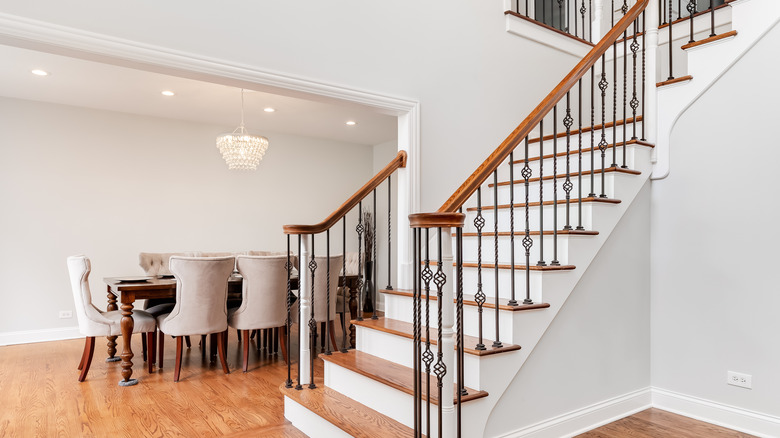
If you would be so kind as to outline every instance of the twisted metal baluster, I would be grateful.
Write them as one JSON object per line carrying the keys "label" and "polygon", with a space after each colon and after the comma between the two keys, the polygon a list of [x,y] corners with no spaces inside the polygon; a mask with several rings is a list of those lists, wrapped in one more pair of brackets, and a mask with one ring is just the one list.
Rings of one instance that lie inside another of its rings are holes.
{"label": "twisted metal baluster", "polygon": [[356,231],[358,234],[358,283],[357,287],[358,293],[358,309],[357,321],[363,321],[363,287],[364,283],[363,278],[363,269],[362,258],[363,254],[362,247],[362,237],[364,229],[362,221],[362,201],[359,202],[358,215],[358,223],[356,227]]}
{"label": "twisted metal baluster", "polygon": [[609,85],[606,76],[606,63],[605,56],[602,56],[602,72],[601,79],[599,83],[599,87],[601,91],[602,103],[602,128],[601,139],[598,145],[598,147],[601,152],[601,193],[599,197],[604,198],[606,197],[605,192],[605,179],[604,181],[605,159],[606,149],[608,145],[606,138],[606,120],[605,122],[606,114],[605,110],[606,90]]}
{"label": "twisted metal baluster", "polygon": [[437,377],[438,398],[439,402],[438,411],[438,436],[443,437],[442,430],[443,426],[442,415],[442,404],[443,378],[448,372],[443,360],[442,343],[442,325],[443,287],[446,282],[446,276],[443,272],[442,267],[442,229],[437,227],[438,236],[437,243],[439,256],[437,265],[438,269],[433,281],[437,286],[438,322],[437,361],[434,367],[434,371]]}
{"label": "twisted metal baluster", "polygon": [[[514,224],[514,190],[515,186],[514,175],[514,167],[513,152],[510,152],[509,162],[510,164],[510,222],[510,252],[511,274],[511,284],[510,299],[507,305],[514,306],[519,305],[515,298],[515,250],[514,239],[515,235]],[[498,235],[496,235],[496,240],[498,239]]]}
{"label": "twisted metal baluster", "polygon": [[[330,283],[331,285],[330,276],[330,229],[326,229],[326,234],[326,315],[324,339],[326,348],[325,355],[331,355],[332,353],[330,347],[330,297]],[[336,348],[335,344],[333,347]]]}
{"label": "twisted metal baluster", "polygon": [[595,136],[596,132],[595,121],[595,96],[594,92],[595,86],[595,66],[591,66],[591,88],[590,103],[591,107],[590,130],[590,192],[588,195],[589,198],[594,198],[597,196],[595,192]]}
{"label": "twisted metal baluster", "polygon": [[646,72],[646,34],[645,13],[643,10],[642,17],[642,70],[641,91],[642,95],[641,104],[642,120],[643,118],[641,129],[641,141],[646,141],[645,132],[645,123],[644,119],[645,109],[645,100],[646,80],[645,76]]}
{"label": "twisted metal baluster", "polygon": [[570,158],[571,136],[571,127],[573,123],[573,119],[571,115],[570,98],[570,92],[567,92],[566,99],[566,114],[563,121],[566,131],[566,177],[563,186],[565,192],[566,206],[566,225],[562,228],[565,230],[570,230],[573,228],[570,224],[570,193],[573,188],[573,185],[570,178]]}
{"label": "twisted metal baluster", "polygon": [[[342,288],[344,292],[343,294],[342,307],[342,322],[346,320],[348,295],[346,275],[346,237],[347,233],[346,228],[346,214],[342,219],[343,228],[342,235],[342,254],[344,255],[342,258]],[[345,322],[342,326],[343,335],[341,352],[344,353],[348,352],[347,345],[347,325]]]}
{"label": "twisted metal baluster", "polygon": [[376,188],[373,191],[373,207],[372,224],[374,232],[373,233],[373,268],[372,295],[372,320],[378,320],[377,309],[377,289],[378,275],[377,240],[377,199]]}
{"label": "twisted metal baluster", "polygon": [[534,304],[530,297],[530,250],[533,244],[533,240],[530,236],[530,217],[529,213],[530,209],[529,202],[529,180],[532,175],[532,171],[529,165],[529,143],[527,135],[525,141],[524,167],[521,172],[522,177],[524,178],[525,196],[525,235],[522,241],[523,246],[525,249],[525,263],[526,285],[526,292],[523,304]]}
{"label": "twisted metal baluster", "polygon": [[495,284],[494,288],[495,294],[495,320],[496,336],[492,346],[495,348],[499,348],[503,346],[499,339],[499,312],[500,308],[499,301],[499,243],[498,196],[498,172],[496,169],[493,174],[494,178],[494,208],[493,212],[494,220],[494,264]]}
{"label": "twisted metal baluster", "polygon": [[475,295],[475,301],[478,306],[478,330],[479,338],[475,350],[486,350],[483,340],[483,305],[486,300],[486,295],[484,294],[482,280],[482,229],[485,225],[485,221],[482,215],[481,187],[477,189],[477,215],[474,220],[474,224],[477,231],[477,242],[478,246],[477,251],[477,292]]}
{"label": "twisted metal baluster", "polygon": [[583,230],[582,221],[582,177],[583,173],[582,158],[582,88],[582,78],[578,82],[578,93],[579,97],[578,104],[578,174],[578,197],[577,201],[578,205],[578,224],[576,228],[578,230]]}
{"label": "twisted metal baluster", "polygon": [[[290,252],[291,240],[291,235],[287,234],[287,260],[285,266],[287,274],[287,292],[286,296],[287,312],[285,325],[286,331],[285,335],[287,344],[289,347],[290,343],[291,319],[291,270],[292,268]],[[285,382],[285,388],[293,388],[293,382],[291,378],[291,361],[288,353],[287,362],[287,379]],[[245,342],[249,342],[248,338]]]}
{"label": "twisted metal baluster", "polygon": [[[558,201],[557,194],[558,190],[557,183],[557,167],[558,163],[557,156],[557,140],[558,136],[557,129],[557,104],[555,104],[553,108],[553,180],[553,204],[553,258],[550,264],[552,266],[559,266],[560,264],[557,257],[557,248],[558,218]],[[540,210],[544,206],[543,202],[540,202]],[[540,185],[544,182],[540,181]]]}
{"label": "twisted metal baluster", "polygon": [[457,420],[457,437],[461,438],[462,414],[462,397],[468,394],[465,389],[464,356],[464,336],[463,313],[463,245],[462,241],[463,237],[463,230],[459,226],[456,231],[456,253],[457,257],[456,270],[457,274],[456,297],[456,365],[458,373],[457,380],[458,384],[456,392],[457,402],[456,410]]}
{"label": "twisted metal baluster", "polygon": [[[543,195],[543,173],[544,151],[543,145],[544,143],[543,119],[540,122],[540,157],[539,161],[540,165],[539,176],[540,197],[539,206],[540,218],[539,222],[540,236],[545,235],[543,231],[544,226],[543,217],[543,208],[544,204]],[[537,263],[537,266],[545,266],[547,265],[544,259],[543,250],[544,248],[543,239],[540,237],[539,246],[540,259]]]}
{"label": "twisted metal baluster", "polygon": [[317,388],[314,382],[314,365],[316,357],[316,335],[315,304],[315,272],[317,268],[317,263],[315,259],[315,238],[314,234],[311,234],[311,259],[308,266],[311,273],[311,309],[309,322],[310,336],[310,375],[311,381],[308,387],[311,389]]}
{"label": "twisted metal baluster", "polygon": [[[299,299],[297,300],[298,306],[298,320],[302,326],[303,323],[301,311],[301,303],[303,295],[306,292],[301,290],[300,283],[300,279],[303,274],[304,276],[303,264],[302,266],[303,261],[301,256],[302,240],[302,236],[300,233],[298,236],[298,268],[299,278],[298,291]],[[301,377],[301,358],[300,353],[301,349],[299,347],[298,352],[297,375],[297,383],[295,387],[296,390],[302,390]],[[292,344],[288,344],[288,346]]]}
{"label": "twisted metal baluster", "polygon": [[388,176],[387,182],[388,186],[388,285],[386,286],[386,290],[393,290],[392,283],[392,272],[391,268],[392,258],[392,223],[391,225],[392,217],[391,211],[392,207],[392,196],[391,192],[392,188],[392,174]]}
{"label": "twisted metal baluster", "polygon": [[427,424],[426,436],[430,436],[431,395],[429,390],[430,386],[430,373],[431,367],[434,357],[430,347],[430,321],[429,319],[430,283],[433,277],[433,274],[430,268],[429,249],[429,229],[425,228],[425,252],[424,267],[421,274],[421,278],[424,284],[425,298],[425,350],[421,359],[425,365],[425,369],[427,402],[426,407],[427,417],[426,426]]}
{"label": "twisted metal baluster", "polygon": [[[633,64],[633,87],[632,98],[630,102],[630,106],[632,110],[633,124],[632,140],[638,140],[636,127],[637,119],[637,110],[639,106],[639,101],[637,97],[637,53],[639,49],[638,34],[638,18],[634,23],[634,37],[630,47],[632,52]],[[626,161],[626,150],[624,144],[623,155],[623,164],[622,168],[627,168]]]}

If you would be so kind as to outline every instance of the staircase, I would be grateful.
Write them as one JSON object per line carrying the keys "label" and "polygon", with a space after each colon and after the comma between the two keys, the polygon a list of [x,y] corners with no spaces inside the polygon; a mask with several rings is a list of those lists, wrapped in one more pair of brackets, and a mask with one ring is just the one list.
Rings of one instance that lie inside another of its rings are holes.
{"label": "staircase", "polygon": [[[441,436],[481,437],[496,406],[624,215],[630,208],[654,171],[655,147],[636,133],[643,133],[644,115],[623,111],[624,118],[613,122],[601,115],[616,111],[596,89],[593,100],[580,97],[579,106],[568,101],[579,79],[567,76],[568,88],[559,91],[554,103],[535,120],[530,115],[437,213],[411,216],[416,246],[415,288],[382,290],[385,300],[385,316],[353,321],[356,331],[356,349],[320,356],[324,364],[324,377],[314,381],[321,389],[311,391],[280,387],[285,397],[285,416],[300,430],[312,437],[439,436],[439,421],[443,421]],[[718,50],[713,43],[727,41],[731,34],[705,41],[698,50]],[[728,66],[725,60],[716,72],[700,72],[710,83]],[[610,48],[626,25],[603,39]],[[753,14],[767,1],[755,0],[744,11]],[[662,117],[658,132],[669,132],[671,124]],[[744,13],[734,10],[734,26],[739,27]],[[587,87],[589,66],[579,72]],[[630,91],[630,72],[623,70],[624,81]],[[754,43],[761,32],[753,30],[748,32]],[[446,365],[447,373],[437,373],[438,364]],[[689,64],[694,71],[699,65],[695,59]],[[590,126],[582,126],[582,119],[592,121]],[[646,0],[633,8],[645,9]],[[436,385],[440,377],[443,381],[441,392]],[[572,118],[581,120],[575,127]]]}

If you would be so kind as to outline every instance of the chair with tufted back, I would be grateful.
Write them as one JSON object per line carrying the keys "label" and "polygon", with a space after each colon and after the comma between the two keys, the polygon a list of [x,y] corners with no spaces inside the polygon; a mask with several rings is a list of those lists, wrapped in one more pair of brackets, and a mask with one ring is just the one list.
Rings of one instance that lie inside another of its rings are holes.
{"label": "chair with tufted back", "polygon": [[[86,336],[84,351],[78,368],[81,372],[78,380],[83,383],[89,370],[94,352],[95,337],[121,336],[121,320],[122,316],[120,311],[114,311],[102,312],[93,305],[88,281],[91,270],[90,260],[84,255],[68,257],[67,262],[72,292],[73,293],[80,333]],[[134,310],[133,314],[134,326],[133,333],[145,333],[148,340],[152,342],[156,326],[154,318],[149,314],[141,310]],[[152,372],[152,364],[149,360],[149,372]]]}
{"label": "chair with tufted back", "polygon": [[183,336],[194,335],[217,334],[219,356],[224,372],[229,373],[224,350],[224,335],[227,329],[227,302],[228,280],[233,270],[235,261],[234,257],[193,257],[171,256],[170,261],[170,270],[177,280],[176,297],[176,304],[170,313],[159,315],[157,321],[160,333],[158,338],[159,350],[159,368],[163,365],[164,334],[174,336],[177,342],[174,381],[179,381],[181,366]]}

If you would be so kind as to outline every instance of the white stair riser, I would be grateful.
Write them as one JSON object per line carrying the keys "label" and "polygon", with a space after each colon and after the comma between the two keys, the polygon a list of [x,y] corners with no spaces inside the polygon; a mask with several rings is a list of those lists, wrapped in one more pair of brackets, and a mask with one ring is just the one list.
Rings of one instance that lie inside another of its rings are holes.
{"label": "white stair riser", "polygon": [[[413,313],[411,297],[392,295],[385,295],[385,302],[386,314],[390,318],[412,323]],[[514,312],[499,310],[500,340],[515,344],[513,334],[514,319],[524,312]],[[464,331],[465,335],[478,337],[479,333],[478,322],[478,307],[470,305],[464,305],[463,309],[464,325]],[[489,308],[483,308],[483,336],[495,339],[495,309]],[[517,298],[521,303],[525,295],[525,288],[524,284],[518,285]],[[430,301],[432,316],[436,311],[436,301]]]}
{"label": "white stair riser", "polygon": [[[539,252],[542,245],[545,249],[552,248],[554,241],[554,235],[542,236],[531,236],[533,244],[530,249],[530,262],[534,263],[539,260]],[[463,243],[464,262],[477,262],[476,257],[478,253],[479,241],[478,237],[472,236],[464,236]],[[503,264],[510,264],[511,258],[511,240],[509,236],[498,236],[498,261]],[[493,263],[495,259],[495,240],[493,236],[486,236],[482,235],[482,263]],[[587,236],[570,236],[566,234],[559,234],[557,238],[559,261],[564,265],[568,260],[568,244],[570,238],[582,238]],[[515,253],[514,258],[515,264],[525,264],[525,249],[523,245],[524,234],[516,229],[514,240]]]}
{"label": "white stair riser", "polygon": [[[563,188],[565,182],[565,178],[558,178],[556,182],[552,180],[545,180],[542,184],[542,192],[544,201],[553,200],[554,189],[557,185],[557,200],[566,200],[566,193]],[[498,190],[498,205],[510,205],[510,186],[500,186]],[[514,205],[525,203],[525,188],[524,184],[514,184]],[[530,202],[537,202],[541,199],[539,182],[529,183],[529,189],[528,198]],[[486,189],[483,185],[483,192],[482,203],[483,207],[494,206],[494,193],[493,188]],[[571,203],[576,203],[576,199],[579,195],[579,185],[580,181],[576,177],[571,179],[572,187],[570,193]],[[613,184],[612,180],[616,173],[608,172],[605,174],[607,194],[610,198],[614,196],[612,190]],[[586,198],[590,191],[590,175],[582,177],[582,197]],[[524,207],[521,208],[515,207],[515,219],[516,229],[518,223],[522,224],[524,219]],[[601,174],[595,174],[594,184],[594,188],[600,195]],[[476,207],[476,201],[473,205],[469,206]],[[492,223],[485,225],[492,226]]]}
{"label": "white stair riser", "polygon": [[[413,339],[364,327],[357,326],[357,334],[356,349],[361,351],[410,368],[414,367],[413,350]],[[480,375],[479,356],[464,354],[464,370],[465,386],[479,390]],[[431,327],[436,326],[436,313],[432,311],[431,318]],[[438,351],[436,344],[431,344],[430,348],[435,357]],[[425,343],[421,341],[421,349],[425,350]],[[425,369],[424,363],[420,362],[421,370]]]}
{"label": "white stair riser", "polygon": [[288,420],[299,430],[308,436],[314,437],[331,438],[351,438],[351,436],[341,429],[295,401],[285,396],[284,399],[284,417]]}
{"label": "white stair riser", "polygon": [[[529,207],[529,226],[531,230],[539,231],[540,227],[539,208],[543,208],[543,230],[554,230],[555,221],[554,212],[557,207],[557,228],[561,229],[566,223],[566,204],[558,204],[558,206],[548,205],[541,207],[537,205]],[[611,205],[603,203],[582,202],[582,225],[587,230],[594,229],[592,212],[594,208],[607,208]],[[510,227],[510,208],[500,208],[498,212],[499,231],[508,231]],[[490,232],[494,231],[493,209],[483,209],[482,214],[486,224],[482,227],[482,232]],[[464,232],[477,232],[474,222],[477,215],[477,211],[467,211],[464,226]],[[519,230],[525,228],[525,209],[516,207],[514,213],[515,229]],[[579,208],[576,200],[571,200],[569,205],[570,213],[570,220],[576,227],[578,220]],[[464,254],[464,258],[472,258],[474,254]]]}

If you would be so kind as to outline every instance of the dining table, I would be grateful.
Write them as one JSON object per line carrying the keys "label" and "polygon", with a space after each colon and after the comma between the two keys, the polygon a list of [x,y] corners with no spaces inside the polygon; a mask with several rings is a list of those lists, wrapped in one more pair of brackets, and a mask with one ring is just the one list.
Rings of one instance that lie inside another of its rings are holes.
{"label": "dining table", "polygon": [[[133,313],[135,300],[169,298],[175,298],[177,281],[173,276],[145,277],[106,277],[102,279],[107,284],[107,311],[121,310],[122,353],[116,358],[117,346],[117,336],[107,336],[107,362],[121,361],[123,380],[119,381],[120,386],[131,386],[137,384],[138,380],[133,378],[132,361],[134,355],[131,344],[131,336],[134,328]],[[356,275],[339,276],[339,286],[347,288],[349,295],[350,320],[357,319],[358,312],[357,305],[357,296],[360,283],[360,276]],[[241,298],[243,280],[241,276],[234,274],[228,279],[228,300]],[[349,340],[351,347],[355,348],[355,325],[349,324]],[[297,291],[298,287],[298,276],[290,278],[290,289]]]}

